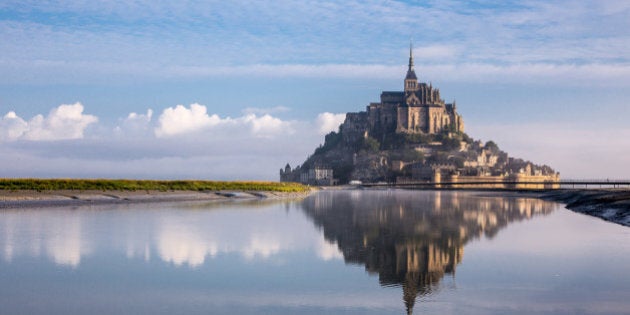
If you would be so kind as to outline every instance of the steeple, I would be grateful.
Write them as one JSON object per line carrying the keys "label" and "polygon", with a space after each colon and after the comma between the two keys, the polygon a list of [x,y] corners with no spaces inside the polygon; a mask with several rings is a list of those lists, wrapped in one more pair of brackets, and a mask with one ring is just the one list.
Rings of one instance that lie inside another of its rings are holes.
{"label": "steeple", "polygon": [[413,45],[411,41],[410,43],[409,54],[409,58],[408,73],[410,72],[414,72],[413,54]]}
{"label": "steeple", "polygon": [[410,41],[409,58],[408,70],[407,72],[404,83],[404,90],[405,92],[409,92],[416,91],[418,87],[417,84],[417,77],[415,73],[413,59],[413,46],[411,42]]}

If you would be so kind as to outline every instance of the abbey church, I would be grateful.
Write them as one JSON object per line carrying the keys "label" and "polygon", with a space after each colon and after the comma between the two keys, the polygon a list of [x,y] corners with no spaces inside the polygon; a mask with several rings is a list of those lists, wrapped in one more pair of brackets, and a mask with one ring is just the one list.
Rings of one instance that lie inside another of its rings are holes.
{"label": "abbey church", "polygon": [[366,112],[347,113],[346,120],[342,126],[344,136],[353,138],[369,136],[379,139],[381,135],[391,133],[414,133],[435,134],[443,131],[464,132],[464,123],[462,117],[458,114],[455,102],[447,103],[441,98],[439,89],[435,88],[431,84],[419,83],[414,67],[413,54],[410,46],[408,70],[404,82],[404,91],[385,91],[381,93],[381,102],[368,104]]}

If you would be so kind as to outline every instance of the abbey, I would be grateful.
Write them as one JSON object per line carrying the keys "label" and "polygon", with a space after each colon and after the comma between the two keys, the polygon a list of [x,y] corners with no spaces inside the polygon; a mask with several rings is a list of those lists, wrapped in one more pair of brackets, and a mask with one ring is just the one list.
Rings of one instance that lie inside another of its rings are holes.
{"label": "abbey", "polygon": [[414,67],[413,51],[410,46],[408,69],[404,81],[404,91],[385,91],[381,93],[380,102],[370,103],[365,111],[348,113],[337,131],[333,131],[326,135],[324,141],[304,163],[293,169],[287,164],[280,172],[280,181],[299,182],[314,185],[332,185],[339,183],[367,182],[412,183],[422,182],[439,183],[460,183],[489,182],[495,187],[525,188],[531,182],[544,183],[539,185],[557,185],[559,174],[549,167],[509,156],[492,141],[484,142],[472,138],[464,132],[464,120],[458,112],[455,101],[447,103],[440,97],[440,91],[431,84],[419,82]]}
{"label": "abbey", "polygon": [[378,139],[383,135],[390,133],[414,133],[435,134],[443,131],[464,132],[464,123],[462,117],[457,112],[456,103],[447,103],[441,98],[439,89],[435,88],[431,84],[419,83],[414,67],[412,47],[410,47],[408,70],[404,82],[404,91],[382,91],[379,103],[370,103],[365,112],[347,113],[346,120],[342,126],[344,135],[351,138],[370,136]]}

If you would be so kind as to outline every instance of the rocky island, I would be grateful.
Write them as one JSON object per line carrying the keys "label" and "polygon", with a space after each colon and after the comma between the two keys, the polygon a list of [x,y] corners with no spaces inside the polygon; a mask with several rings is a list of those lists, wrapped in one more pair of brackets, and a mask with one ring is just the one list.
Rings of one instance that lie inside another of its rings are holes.
{"label": "rocky island", "polygon": [[404,79],[404,91],[382,91],[380,102],[370,103],[364,111],[346,114],[345,120],[338,130],[326,134],[324,142],[300,165],[294,168],[287,164],[280,172],[280,181],[285,182],[297,182],[313,185],[329,185],[361,182],[366,183],[385,182],[389,183],[426,182],[438,183],[443,182],[458,183],[483,181],[496,183],[496,187],[512,186],[523,188],[531,182],[546,183],[553,185],[559,181],[559,173],[550,167],[511,157],[492,141],[484,142],[473,139],[464,132],[464,119],[457,111],[457,102],[447,103],[440,97],[440,90],[429,83],[419,82],[415,72],[412,50],[410,46],[408,70]]}

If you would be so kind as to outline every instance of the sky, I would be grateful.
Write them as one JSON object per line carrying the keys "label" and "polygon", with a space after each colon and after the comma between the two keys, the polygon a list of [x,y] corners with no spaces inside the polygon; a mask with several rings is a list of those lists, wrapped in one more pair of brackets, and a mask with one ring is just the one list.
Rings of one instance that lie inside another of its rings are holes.
{"label": "sky", "polygon": [[408,59],[409,41],[413,41],[416,72],[420,81],[434,84],[448,103],[455,99],[471,138],[494,141],[511,155],[554,167],[566,179],[606,178],[613,179],[630,178],[627,164],[630,153],[630,3],[626,1],[242,1],[89,1],[5,0],[0,3],[0,164],[0,177],[45,177],[250,180],[278,180],[278,170],[287,163],[298,166],[320,144],[328,131],[336,130],[347,112],[362,111],[385,90],[402,90]]}

